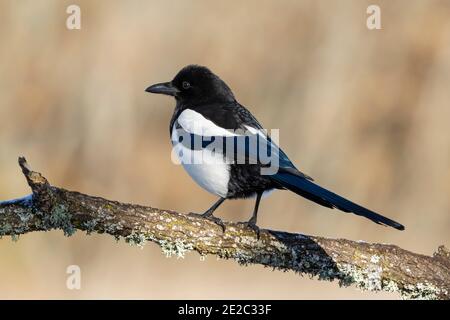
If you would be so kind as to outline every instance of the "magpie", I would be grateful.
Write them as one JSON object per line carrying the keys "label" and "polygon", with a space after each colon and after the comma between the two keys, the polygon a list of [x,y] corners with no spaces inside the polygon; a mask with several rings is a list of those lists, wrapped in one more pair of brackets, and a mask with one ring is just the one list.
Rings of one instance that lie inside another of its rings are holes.
{"label": "magpie", "polygon": [[[227,84],[205,66],[189,65],[179,71],[172,81],[151,85],[145,91],[152,93],[173,96],[176,102],[175,109],[170,122],[169,131],[173,147],[177,149],[177,153],[184,168],[196,183],[209,192],[220,198],[200,216],[213,221],[224,228],[223,221],[212,214],[227,199],[256,198],[252,217],[247,221],[242,223],[253,229],[259,235],[259,229],[256,224],[259,205],[263,195],[277,189],[289,190],[313,202],[332,209],[336,208],[344,212],[352,213],[369,219],[378,224],[392,227],[399,230],[404,230],[404,226],[399,223],[352,202],[314,183],[312,178],[298,170],[283,151],[275,143],[248,109],[240,104]],[[211,150],[212,141],[235,139],[247,135],[261,139],[274,155],[277,165],[275,170],[269,174],[262,172],[267,165],[258,156],[259,151],[249,147],[249,143],[240,144],[241,148],[231,144],[227,150],[228,143],[214,143],[214,150]],[[201,161],[192,161],[198,155]],[[193,143],[197,137],[201,143]],[[235,161],[240,159],[245,161]]]}

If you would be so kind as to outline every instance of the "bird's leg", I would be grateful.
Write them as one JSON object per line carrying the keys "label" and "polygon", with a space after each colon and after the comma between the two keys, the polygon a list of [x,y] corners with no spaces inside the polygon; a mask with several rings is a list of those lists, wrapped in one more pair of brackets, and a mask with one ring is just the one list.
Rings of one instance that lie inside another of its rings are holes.
{"label": "bird's leg", "polygon": [[201,216],[206,218],[212,216],[213,216],[213,212],[225,201],[225,198],[218,198],[220,199],[216,202],[206,211]]}
{"label": "bird's leg", "polygon": [[209,209],[202,214],[193,213],[189,213],[189,215],[194,216],[201,217],[210,220],[214,222],[218,225],[222,227],[223,231],[225,231],[225,226],[221,219],[217,217],[214,216],[213,213],[225,200],[225,198],[219,198],[219,200],[212,205]]}
{"label": "bird's leg", "polygon": [[260,201],[263,193],[262,192],[258,192],[257,195],[254,209],[252,217],[246,222],[241,222],[241,223],[254,230],[256,234],[258,239],[260,238],[260,230],[258,226],[256,224],[257,220],[257,217]]}

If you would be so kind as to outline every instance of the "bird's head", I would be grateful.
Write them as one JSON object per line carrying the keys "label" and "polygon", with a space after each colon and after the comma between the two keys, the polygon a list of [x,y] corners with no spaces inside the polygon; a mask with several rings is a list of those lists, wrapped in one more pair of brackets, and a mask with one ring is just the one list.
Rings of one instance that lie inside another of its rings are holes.
{"label": "bird's head", "polygon": [[169,82],[158,83],[151,86],[146,89],[147,92],[172,96],[176,99],[183,103],[191,104],[195,105],[196,104],[220,102],[228,102],[235,101],[234,95],[229,87],[225,84],[226,83],[204,66],[193,65],[189,65],[180,70],[173,80]]}

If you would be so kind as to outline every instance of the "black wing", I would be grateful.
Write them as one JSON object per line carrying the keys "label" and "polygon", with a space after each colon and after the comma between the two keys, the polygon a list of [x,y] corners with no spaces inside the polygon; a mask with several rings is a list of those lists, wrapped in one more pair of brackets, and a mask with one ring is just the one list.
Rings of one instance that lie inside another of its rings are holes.
{"label": "black wing", "polygon": [[[242,136],[198,136],[194,133],[191,133],[190,141],[185,141],[186,146],[191,148],[206,148],[214,146],[216,152],[219,151],[226,155],[231,162],[243,163],[260,164],[265,167],[268,164],[261,161],[261,153],[271,157],[271,161],[278,163],[278,172],[287,172],[301,176],[311,181],[312,178],[298,170],[283,151],[271,139],[261,125],[251,113],[243,106],[236,102],[227,104],[210,104],[192,108],[195,112],[196,111],[219,127],[227,129],[231,133],[239,133],[244,132],[247,142],[242,143]],[[249,142],[253,140],[259,148],[250,147],[256,145]],[[234,148],[234,151],[227,149],[231,144]],[[194,141],[202,141],[202,144],[194,143]],[[178,128],[182,127],[178,125]]]}

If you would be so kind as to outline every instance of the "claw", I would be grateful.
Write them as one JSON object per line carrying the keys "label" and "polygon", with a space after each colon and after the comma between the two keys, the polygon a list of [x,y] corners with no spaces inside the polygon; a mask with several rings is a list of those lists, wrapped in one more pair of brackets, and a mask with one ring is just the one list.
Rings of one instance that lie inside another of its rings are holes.
{"label": "claw", "polygon": [[220,218],[218,218],[207,212],[203,214],[193,213],[191,212],[187,215],[189,216],[198,217],[196,218],[201,218],[209,220],[213,222],[222,228],[222,231],[225,232],[226,228],[225,224],[223,222]]}
{"label": "claw", "polygon": [[226,230],[226,227],[222,220],[219,218],[212,216],[207,216],[209,217],[204,217],[207,219],[213,222],[221,227],[223,232],[227,231]]}
{"label": "claw", "polygon": [[240,224],[248,228],[252,229],[255,233],[257,237],[258,241],[260,238],[260,229],[252,219],[248,220],[250,221],[242,222],[237,223]]}

